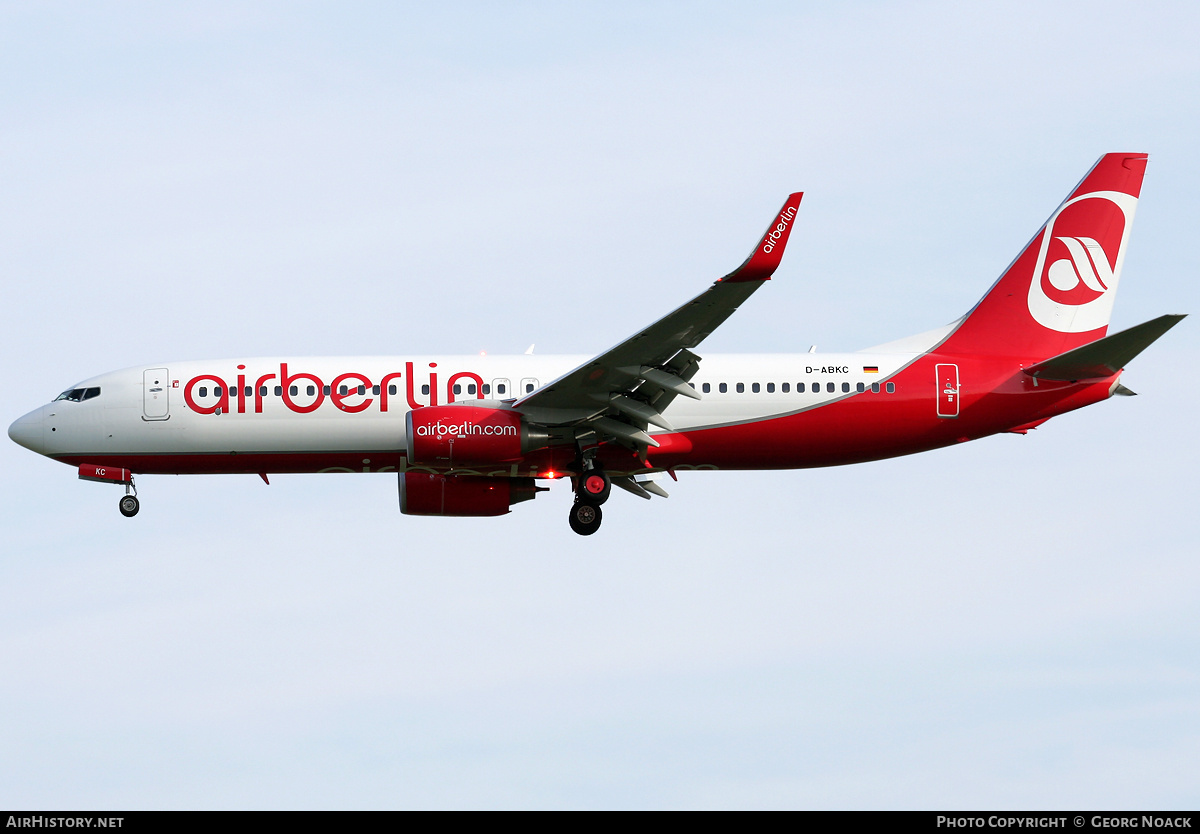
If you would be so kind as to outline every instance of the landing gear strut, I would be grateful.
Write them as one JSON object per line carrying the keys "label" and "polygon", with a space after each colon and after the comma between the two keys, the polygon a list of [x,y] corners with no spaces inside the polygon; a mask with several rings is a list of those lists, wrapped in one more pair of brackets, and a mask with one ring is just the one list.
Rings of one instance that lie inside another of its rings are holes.
{"label": "landing gear strut", "polygon": [[607,501],[611,492],[612,482],[603,469],[594,459],[595,449],[581,450],[577,463],[580,474],[574,479],[575,501],[570,511],[569,522],[572,530],[580,535],[591,535],[599,529],[602,519],[601,505]]}

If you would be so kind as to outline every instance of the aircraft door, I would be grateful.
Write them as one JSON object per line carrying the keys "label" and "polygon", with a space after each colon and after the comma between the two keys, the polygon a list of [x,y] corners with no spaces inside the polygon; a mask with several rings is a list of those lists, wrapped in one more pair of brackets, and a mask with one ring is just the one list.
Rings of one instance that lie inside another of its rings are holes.
{"label": "aircraft door", "polygon": [[500,400],[513,398],[515,396],[509,379],[499,378],[492,380],[491,387],[491,392],[488,398]]}
{"label": "aircraft door", "polygon": [[144,412],[143,419],[149,421],[169,420],[169,398],[170,382],[168,368],[157,368],[145,370],[143,376]]}
{"label": "aircraft door", "polygon": [[959,387],[958,368],[956,364],[937,364],[935,368],[937,384],[937,416],[943,418],[956,418],[959,414],[960,400]]}
{"label": "aircraft door", "polygon": [[518,396],[524,396],[535,391],[539,386],[539,381],[535,378],[525,378],[521,380],[520,387],[518,391]]}

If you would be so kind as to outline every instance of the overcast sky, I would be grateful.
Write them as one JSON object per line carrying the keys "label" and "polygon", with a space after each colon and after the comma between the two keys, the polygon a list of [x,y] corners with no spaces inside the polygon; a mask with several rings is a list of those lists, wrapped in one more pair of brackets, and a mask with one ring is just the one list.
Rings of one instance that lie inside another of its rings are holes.
{"label": "overcast sky", "polygon": [[[138,518],[118,515],[119,489],[78,480],[74,471],[4,442],[0,557],[0,807],[155,808],[652,807],[1194,809],[1200,802],[1200,517],[1197,513],[1198,320],[1188,319],[1132,364],[1122,380],[1139,394],[1059,417],[1025,437],[1006,435],[910,458],[828,470],[683,474],[668,500],[613,496],[600,533],[584,540],[568,530],[565,484],[497,520],[401,517],[394,475],[141,477]],[[117,368],[207,357],[458,352],[596,353],[672,309],[744,259],[789,190],[807,191],[782,269],[699,352],[854,350],[942,325],[966,312],[1102,152],[1151,154],[1112,326],[1118,330],[1164,313],[1199,311],[1200,11],[1192,3],[528,4],[34,4],[0,3],[0,420],[6,424],[83,378]]]}

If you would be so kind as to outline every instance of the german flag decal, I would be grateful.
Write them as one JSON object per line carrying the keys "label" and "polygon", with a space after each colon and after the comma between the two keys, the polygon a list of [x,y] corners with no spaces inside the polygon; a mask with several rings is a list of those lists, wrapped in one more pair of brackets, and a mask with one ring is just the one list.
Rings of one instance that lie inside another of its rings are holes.
{"label": "german flag decal", "polygon": [[869,373],[878,374],[879,370],[878,366],[863,366],[863,373]]}

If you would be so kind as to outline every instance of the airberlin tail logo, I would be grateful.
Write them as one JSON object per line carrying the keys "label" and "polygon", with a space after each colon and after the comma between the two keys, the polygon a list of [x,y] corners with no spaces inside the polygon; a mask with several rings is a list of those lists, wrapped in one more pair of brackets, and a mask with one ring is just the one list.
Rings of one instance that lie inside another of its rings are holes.
{"label": "airberlin tail logo", "polygon": [[[1055,237],[1056,241],[1062,243],[1069,252],[1069,257],[1053,261],[1047,270],[1046,278],[1053,290],[1067,296],[1082,288],[1093,294],[1084,303],[1105,292],[1113,281],[1113,270],[1109,260],[1099,243],[1089,237]],[[1072,300],[1064,298],[1061,303],[1072,304]]]}
{"label": "airberlin tail logo", "polygon": [[1127,241],[1137,199],[1124,193],[1107,191],[1085,194],[1067,201],[1047,223],[1040,238],[1040,249],[1029,287],[1028,304],[1031,316],[1042,325],[1058,332],[1086,332],[1106,326],[1109,321]]}

